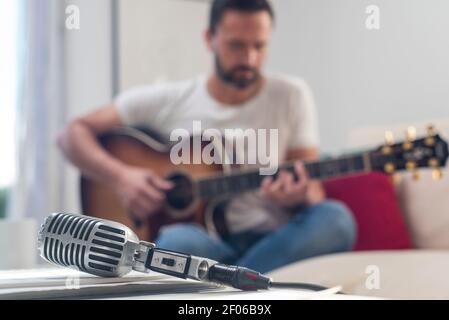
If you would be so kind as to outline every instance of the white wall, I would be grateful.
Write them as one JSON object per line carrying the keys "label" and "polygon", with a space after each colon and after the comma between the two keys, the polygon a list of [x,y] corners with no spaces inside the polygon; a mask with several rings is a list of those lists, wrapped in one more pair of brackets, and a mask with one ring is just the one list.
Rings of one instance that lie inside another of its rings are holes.
{"label": "white wall", "polygon": [[67,99],[70,112],[69,118],[82,114],[91,110],[92,108],[109,102],[112,94],[112,78],[111,9],[111,0],[67,0],[67,4],[76,4],[80,9],[81,16],[80,25],[80,30],[66,30],[66,56],[67,90]]}
{"label": "white wall", "polygon": [[[110,102],[112,97],[112,70],[111,17],[111,0],[66,0],[67,5],[72,4],[77,5],[80,9],[80,30],[66,30],[66,44],[67,106],[67,121],[97,108]],[[79,201],[78,172],[71,166],[66,163],[65,168],[66,172],[64,210],[69,212],[80,213]]]}
{"label": "white wall", "polygon": [[185,79],[209,70],[211,58],[203,41],[203,33],[207,26],[209,7],[208,1],[168,0],[119,0],[120,16],[120,87],[124,89],[140,84]]}
{"label": "white wall", "polygon": [[[424,120],[447,116],[449,112],[449,0],[358,0],[274,0],[278,18],[276,33],[268,66],[270,70],[282,71],[302,76],[309,81],[314,91],[319,109],[321,127],[322,147],[326,150],[337,150],[346,147],[349,133],[352,128],[370,125],[387,125],[397,123],[418,122]],[[370,31],[365,28],[365,7],[374,4],[380,7],[381,28],[377,31]]]}

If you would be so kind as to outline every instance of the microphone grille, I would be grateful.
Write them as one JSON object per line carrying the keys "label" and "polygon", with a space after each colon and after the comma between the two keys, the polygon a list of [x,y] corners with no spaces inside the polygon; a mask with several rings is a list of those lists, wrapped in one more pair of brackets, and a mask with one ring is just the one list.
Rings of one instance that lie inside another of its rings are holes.
{"label": "microphone grille", "polygon": [[[48,216],[39,232],[38,238],[39,248],[41,252],[41,256],[48,261],[58,265],[72,268],[92,274],[109,277],[120,276],[131,271],[133,255],[132,244],[139,241],[134,233],[126,227],[117,223],[80,215],[74,215],[62,213],[56,213]],[[125,250],[126,245],[131,250]]]}

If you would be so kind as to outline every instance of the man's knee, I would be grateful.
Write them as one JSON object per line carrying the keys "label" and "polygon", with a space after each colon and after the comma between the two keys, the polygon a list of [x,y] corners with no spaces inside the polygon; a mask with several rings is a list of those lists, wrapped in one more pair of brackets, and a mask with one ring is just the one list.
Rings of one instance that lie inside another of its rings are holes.
{"label": "man's knee", "polygon": [[353,215],[349,208],[341,202],[332,200],[327,200],[318,205],[318,210],[320,217],[326,225],[326,229],[339,246],[339,250],[344,251],[352,250],[356,240],[357,229],[355,219],[354,221]]}
{"label": "man's knee", "polygon": [[356,224],[354,220],[353,215],[349,208],[344,204],[338,201],[331,200],[327,200],[318,204],[308,207],[305,212],[300,213],[293,217],[293,223],[303,224],[305,223],[314,233],[313,237],[317,240],[315,242],[329,248],[333,251],[348,251],[353,248],[356,238]]}
{"label": "man's knee", "polygon": [[203,227],[193,224],[176,224],[165,227],[161,230],[158,238],[156,241],[156,245],[160,248],[198,256],[205,257],[225,263],[229,263],[235,260],[235,253],[225,244],[221,241],[210,236]]}
{"label": "man's knee", "polygon": [[201,227],[193,224],[173,224],[165,227],[161,229],[157,239],[155,242],[157,246],[163,249],[183,252],[188,253],[196,252],[200,250],[201,246],[205,244],[204,238],[205,238],[204,232]]}

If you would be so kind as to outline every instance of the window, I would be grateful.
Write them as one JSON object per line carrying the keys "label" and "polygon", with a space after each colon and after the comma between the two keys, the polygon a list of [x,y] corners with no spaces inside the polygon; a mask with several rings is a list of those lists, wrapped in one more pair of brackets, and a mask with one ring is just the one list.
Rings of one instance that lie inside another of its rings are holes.
{"label": "window", "polygon": [[10,186],[13,183],[16,171],[15,164],[15,157],[16,149],[14,136],[15,134],[15,123],[17,92],[17,58],[18,54],[17,51],[18,1],[14,0],[2,0],[0,3],[0,11],[2,14],[0,20],[0,59],[0,189]]}

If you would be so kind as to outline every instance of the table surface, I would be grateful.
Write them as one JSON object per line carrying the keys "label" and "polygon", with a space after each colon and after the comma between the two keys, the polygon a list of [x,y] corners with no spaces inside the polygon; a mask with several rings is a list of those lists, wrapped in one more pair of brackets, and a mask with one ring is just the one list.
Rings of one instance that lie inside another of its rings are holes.
{"label": "table surface", "polygon": [[344,295],[337,295],[338,288],[331,288],[325,291],[315,292],[300,290],[272,289],[254,292],[246,292],[226,287],[222,287],[209,283],[179,279],[152,272],[148,274],[133,272],[122,278],[100,278],[69,269],[61,268],[40,268],[42,269],[0,271],[0,299],[96,299],[171,300],[293,300],[314,299],[335,300],[372,299],[367,297]]}

